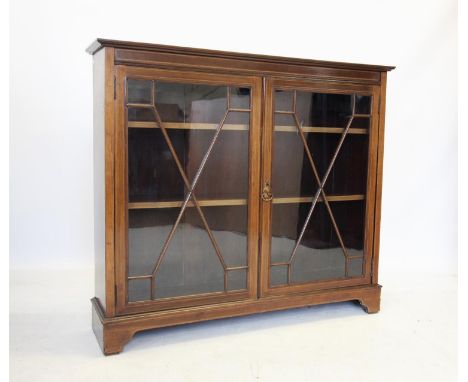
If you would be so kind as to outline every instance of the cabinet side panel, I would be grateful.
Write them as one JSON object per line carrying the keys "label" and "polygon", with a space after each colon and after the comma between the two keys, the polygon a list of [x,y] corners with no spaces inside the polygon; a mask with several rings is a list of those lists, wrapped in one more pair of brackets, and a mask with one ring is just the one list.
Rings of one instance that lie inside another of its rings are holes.
{"label": "cabinet side panel", "polygon": [[378,266],[379,262],[380,240],[381,205],[382,193],[383,164],[384,148],[385,115],[386,101],[386,93],[387,73],[382,71],[381,76],[380,101],[379,114],[379,135],[377,163],[377,176],[376,187],[374,231],[374,241],[372,271],[372,284],[378,284]]}
{"label": "cabinet side panel", "polygon": [[105,194],[105,51],[103,48],[93,56],[93,128],[94,184],[94,240],[95,262],[95,295],[99,300],[104,309],[106,308],[105,281]]}

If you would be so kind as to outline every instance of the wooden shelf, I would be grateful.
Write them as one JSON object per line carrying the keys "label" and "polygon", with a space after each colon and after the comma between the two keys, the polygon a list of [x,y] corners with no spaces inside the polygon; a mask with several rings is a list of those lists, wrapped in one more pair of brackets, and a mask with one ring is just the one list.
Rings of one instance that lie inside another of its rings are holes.
{"label": "wooden shelf", "polygon": [[[171,208],[180,207],[183,205],[183,201],[166,201],[162,202],[140,202],[128,203],[128,209],[141,209],[164,208]],[[199,205],[203,207],[220,206],[232,206],[247,205],[247,199],[214,199],[212,200],[198,200]],[[192,200],[189,200],[187,207],[194,207],[194,204]]]}
{"label": "wooden shelf", "polygon": [[127,103],[127,107],[142,108],[153,108],[154,106],[152,104],[138,103]]}
{"label": "wooden shelf", "polygon": [[[273,198],[273,204],[282,204],[303,203],[308,203],[312,202],[313,196],[307,197],[291,197]],[[357,195],[327,195],[327,199],[329,202],[350,201],[364,200],[365,196],[361,194]],[[318,201],[321,202],[323,201],[322,197],[319,197]]]}
{"label": "wooden shelf", "polygon": [[370,114],[354,114],[353,117],[356,118],[369,118],[373,116]]}
{"label": "wooden shelf", "polygon": [[[134,202],[128,203],[128,209],[147,209],[170,208],[175,208],[183,206],[183,201],[165,201],[163,202]],[[202,207],[225,206],[236,206],[247,205],[247,199],[214,199],[210,200],[198,200],[199,205]],[[272,203],[277,204],[308,203],[312,202],[312,196],[308,197],[291,197],[273,198]],[[333,195],[331,196],[327,196],[328,202],[365,200],[364,195]],[[187,207],[194,207],[193,201],[189,201]],[[317,201],[321,202],[324,200],[320,197]]]}
{"label": "wooden shelf", "polygon": [[[336,127],[317,127],[303,126],[302,131],[306,133],[310,132],[315,133],[330,133],[341,134],[344,130],[344,128]],[[273,128],[275,132],[297,132],[296,126],[289,126],[277,125]],[[348,130],[348,134],[368,134],[368,129],[360,128],[351,128]]]}
{"label": "wooden shelf", "polygon": [[[162,125],[167,129],[184,129],[207,130],[216,130],[219,126],[218,124],[200,123],[180,123],[166,122]],[[158,125],[154,122],[128,121],[128,128],[158,128]],[[245,124],[224,124],[222,130],[226,130],[245,131],[249,130],[249,125]]]}
{"label": "wooden shelf", "polygon": [[[207,130],[216,130],[219,124],[201,123],[182,123],[166,122],[163,124],[166,129],[184,129]],[[301,129],[306,133],[328,133],[341,134],[344,130],[344,128],[338,127],[315,127],[305,126]],[[128,128],[158,128],[157,122],[128,121]],[[249,125],[245,124],[224,124],[222,130],[239,131],[245,131],[249,130]],[[297,128],[294,126],[288,126],[278,125],[274,127],[274,132],[297,132]],[[368,129],[360,128],[350,128],[347,134],[368,134]]]}

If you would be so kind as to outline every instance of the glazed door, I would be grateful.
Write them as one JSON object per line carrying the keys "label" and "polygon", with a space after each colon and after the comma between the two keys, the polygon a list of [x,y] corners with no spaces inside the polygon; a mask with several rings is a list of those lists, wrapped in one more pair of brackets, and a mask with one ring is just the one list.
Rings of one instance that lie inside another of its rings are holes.
{"label": "glazed door", "polygon": [[377,141],[378,88],[374,86],[267,79],[266,84],[265,121],[263,143],[261,275],[261,292],[263,296],[370,283],[374,211],[376,159],[374,155]]}
{"label": "glazed door", "polygon": [[117,73],[116,114],[116,254],[117,310],[118,314],[184,307],[204,304],[257,298],[259,210],[260,129],[261,79],[255,77],[218,75],[139,68],[119,67]]}

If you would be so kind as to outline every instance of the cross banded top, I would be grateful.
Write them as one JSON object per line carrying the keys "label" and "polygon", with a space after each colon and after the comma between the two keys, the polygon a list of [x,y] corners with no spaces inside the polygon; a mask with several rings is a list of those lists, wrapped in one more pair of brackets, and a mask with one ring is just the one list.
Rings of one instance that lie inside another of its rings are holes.
{"label": "cross banded top", "polygon": [[396,66],[374,65],[356,63],[340,62],[309,59],[246,53],[235,52],[207,49],[184,47],[146,43],[115,40],[98,38],[85,50],[90,54],[94,54],[104,47],[110,47],[118,49],[154,52],[175,55],[179,54],[188,56],[218,58],[262,63],[267,64],[288,64],[300,66],[312,66],[341,69],[381,72],[385,72],[393,70]]}

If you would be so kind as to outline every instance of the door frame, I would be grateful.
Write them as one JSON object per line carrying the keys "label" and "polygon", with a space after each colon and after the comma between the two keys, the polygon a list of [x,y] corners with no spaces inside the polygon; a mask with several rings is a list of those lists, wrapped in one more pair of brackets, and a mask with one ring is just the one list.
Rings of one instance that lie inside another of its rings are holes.
{"label": "door frame", "polygon": [[[183,308],[209,304],[253,299],[257,299],[258,275],[259,208],[260,180],[260,153],[262,78],[257,76],[225,75],[203,73],[192,71],[183,71],[152,68],[133,67],[118,65],[115,72],[115,220],[115,264],[116,314],[121,315],[170,309]],[[128,138],[126,95],[126,77],[188,83],[227,86],[245,86],[251,88],[251,103],[249,141],[249,168],[248,175],[249,179],[247,231],[247,291],[218,292],[135,302],[128,302],[127,278],[128,274]]]}
{"label": "door frame", "polygon": [[364,251],[363,262],[364,274],[359,277],[340,278],[299,283],[295,283],[291,285],[270,286],[270,270],[272,203],[261,200],[260,215],[261,225],[259,279],[259,297],[274,296],[352,286],[371,284],[374,230],[374,221],[377,166],[377,156],[379,121],[380,86],[331,81],[303,79],[292,79],[281,77],[265,77],[264,86],[264,100],[262,145],[261,186],[271,181],[271,174],[273,154],[274,102],[274,89],[295,90],[313,92],[347,94],[358,93],[372,96],[372,100],[369,136],[367,175],[367,182],[365,199],[366,203],[365,208]]}

